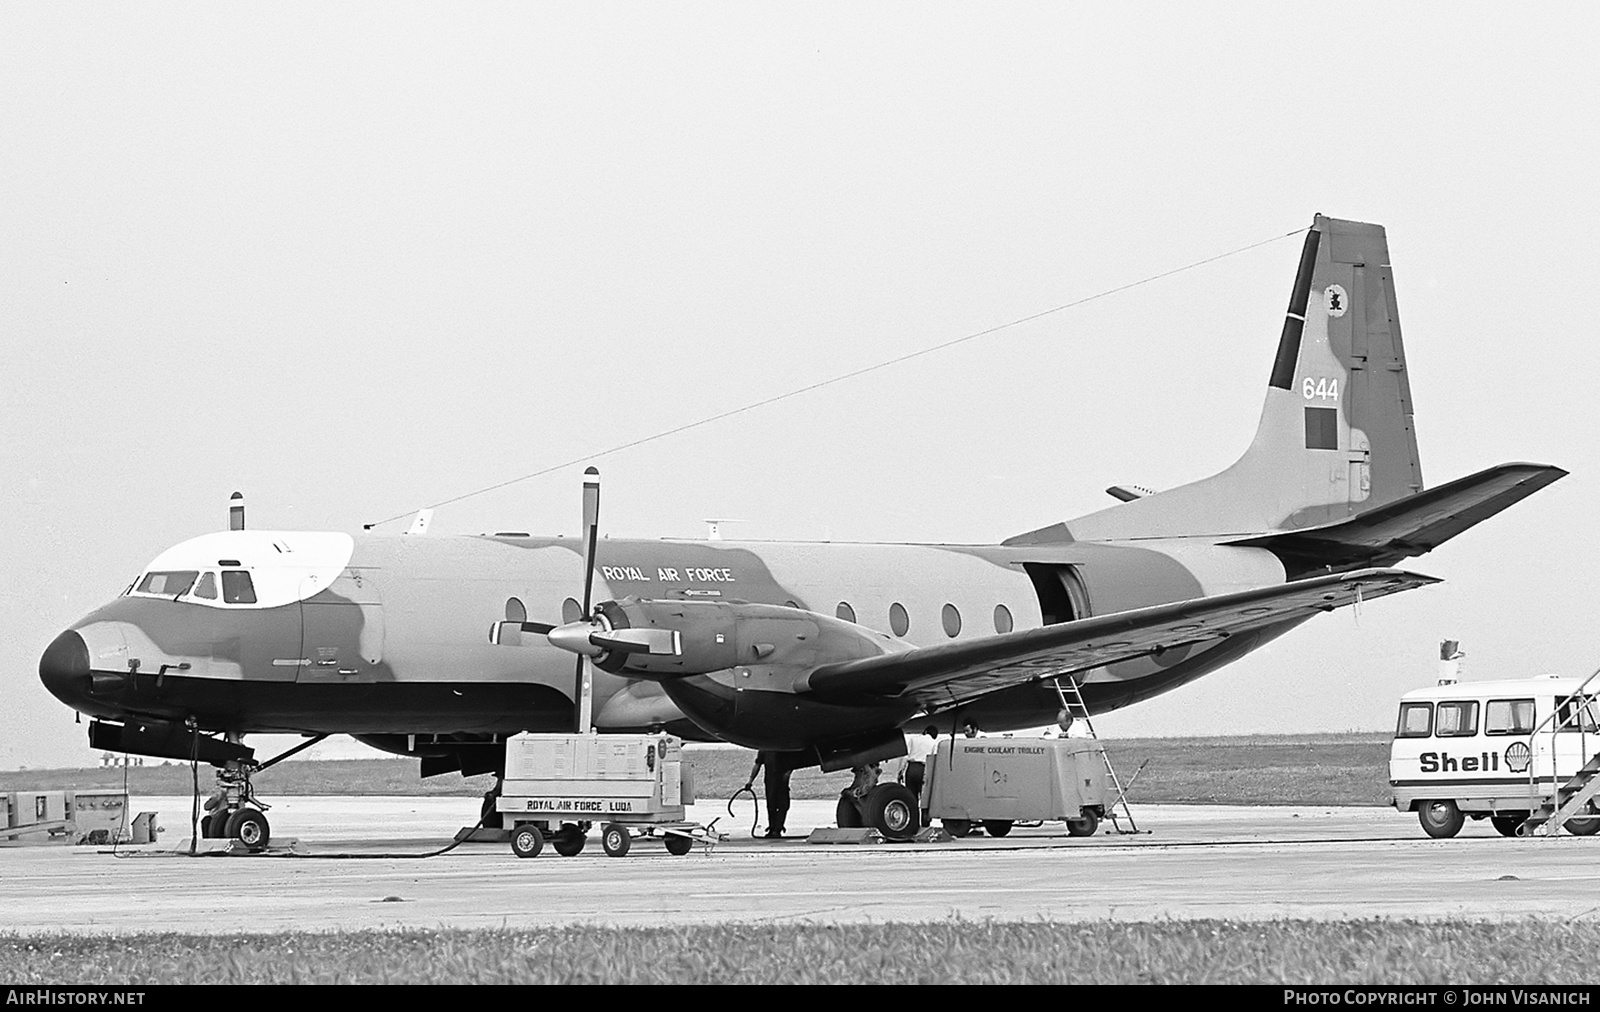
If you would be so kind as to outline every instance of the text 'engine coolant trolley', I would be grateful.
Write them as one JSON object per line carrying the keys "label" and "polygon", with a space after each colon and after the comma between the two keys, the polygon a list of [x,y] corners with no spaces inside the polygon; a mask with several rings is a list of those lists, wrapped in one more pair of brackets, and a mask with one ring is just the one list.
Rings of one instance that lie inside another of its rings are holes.
{"label": "text 'engine coolant trolley'", "polygon": [[576,856],[584,847],[590,827],[602,824],[601,844],[606,854],[617,858],[627,854],[635,837],[660,837],[671,854],[686,855],[697,841],[709,847],[720,839],[714,828],[687,821],[685,808],[694,802],[692,767],[684,758],[681,739],[666,734],[622,735],[523,733],[507,740],[505,779],[496,806],[511,834],[512,851],[520,857],[537,857],[547,839],[561,856]]}

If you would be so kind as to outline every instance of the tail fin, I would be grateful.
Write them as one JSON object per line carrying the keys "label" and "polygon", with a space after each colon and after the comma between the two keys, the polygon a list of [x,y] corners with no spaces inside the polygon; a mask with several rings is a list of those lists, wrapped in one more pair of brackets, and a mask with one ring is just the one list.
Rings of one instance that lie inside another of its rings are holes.
{"label": "tail fin", "polygon": [[1011,539],[1010,544],[1049,540],[1117,540],[1137,538],[1246,535],[1311,527],[1339,520],[1421,491],[1423,484],[1412,418],[1412,406],[1384,229],[1377,225],[1317,217],[1307,233],[1256,436],[1245,454],[1226,470],[1209,478],[1129,501],[1066,523]]}

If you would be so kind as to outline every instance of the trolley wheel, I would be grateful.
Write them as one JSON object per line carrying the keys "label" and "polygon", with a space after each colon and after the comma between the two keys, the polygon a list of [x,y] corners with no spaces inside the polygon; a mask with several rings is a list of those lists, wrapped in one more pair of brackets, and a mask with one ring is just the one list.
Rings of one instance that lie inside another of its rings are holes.
{"label": "trolley wheel", "polygon": [[680,856],[688,854],[692,850],[693,842],[691,837],[684,835],[672,833],[667,833],[664,840],[666,849],[671,855]]}
{"label": "trolley wheel", "polygon": [[270,840],[270,830],[268,821],[263,813],[255,809],[241,808],[228,817],[224,837],[238,841],[254,852],[265,850]]}
{"label": "trolley wheel", "polygon": [[631,836],[626,827],[616,824],[608,824],[604,829],[602,835],[602,846],[605,853],[612,857],[621,857],[627,854],[631,845]]}
{"label": "trolley wheel", "polygon": [[538,856],[544,845],[544,836],[535,823],[519,823],[513,831],[511,837],[511,847],[514,854],[520,858],[530,858]]}
{"label": "trolley wheel", "polygon": [[1569,833],[1579,836],[1590,836],[1600,831],[1600,816],[1592,817],[1575,817],[1566,821],[1562,827]]}
{"label": "trolley wheel", "polygon": [[576,825],[566,824],[553,837],[551,841],[554,850],[560,855],[566,857],[576,856],[584,849],[587,838],[583,830]]}
{"label": "trolley wheel", "polygon": [[968,836],[973,830],[972,820],[956,818],[946,818],[941,820],[943,828],[953,837],[960,838]]}
{"label": "trolley wheel", "polygon": [[1069,836],[1076,837],[1086,837],[1093,836],[1098,829],[1099,819],[1095,813],[1086,811],[1081,813],[1079,818],[1065,820]]}
{"label": "trolley wheel", "polygon": [[1013,826],[1013,820],[983,820],[983,825],[986,831],[989,835],[997,838],[1004,837],[1009,834]]}
{"label": "trolley wheel", "polygon": [[906,786],[896,783],[876,785],[868,794],[865,805],[867,822],[890,840],[902,841],[911,840],[920,828],[920,815],[915,795]]}
{"label": "trolley wheel", "polygon": [[842,794],[836,807],[836,823],[839,829],[860,828],[864,825],[861,810],[854,798],[846,792]]}
{"label": "trolley wheel", "polygon": [[1527,817],[1526,812],[1507,815],[1490,815],[1490,821],[1497,833],[1505,837],[1515,837],[1519,835],[1519,830]]}
{"label": "trolley wheel", "polygon": [[1424,832],[1432,838],[1441,839],[1454,837],[1464,825],[1465,817],[1453,800],[1424,801],[1419,804],[1418,811],[1419,821]]}

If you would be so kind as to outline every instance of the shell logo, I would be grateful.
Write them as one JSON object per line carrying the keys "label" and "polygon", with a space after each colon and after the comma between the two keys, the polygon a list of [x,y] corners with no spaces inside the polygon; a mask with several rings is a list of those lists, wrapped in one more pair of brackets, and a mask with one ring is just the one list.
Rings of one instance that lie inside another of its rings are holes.
{"label": "shell logo", "polygon": [[1531,764],[1531,752],[1527,744],[1520,742],[1516,742],[1509,746],[1504,753],[1505,764],[1508,770],[1514,773],[1521,773],[1526,772]]}

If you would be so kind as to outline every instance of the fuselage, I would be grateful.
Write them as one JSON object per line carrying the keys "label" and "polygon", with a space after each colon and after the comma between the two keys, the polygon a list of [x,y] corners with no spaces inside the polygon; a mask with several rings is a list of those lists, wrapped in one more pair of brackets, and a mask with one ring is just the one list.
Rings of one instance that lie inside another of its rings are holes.
{"label": "fuselage", "polygon": [[[45,654],[40,673],[51,692],[86,715],[113,719],[193,720],[204,730],[370,735],[503,735],[525,730],[565,730],[574,724],[575,658],[537,635],[504,630],[506,621],[571,622],[581,610],[583,549],[579,539],[521,536],[394,536],[309,532],[228,531],[198,537],[164,552],[117,598],[76,622]],[[700,600],[780,605],[854,622],[899,645],[927,645],[1282,582],[1283,566],[1268,552],[1181,539],[1116,544],[1074,543],[1025,547],[604,539],[597,546],[595,599]],[[595,673],[594,722],[601,731],[666,727],[701,738],[729,737],[675,702],[717,692],[714,680],[701,680],[698,692],[669,693],[661,683]],[[1089,673],[1083,691],[1093,710],[1110,709],[1179,685],[1248,650],[1255,641],[1125,662]],[[1060,702],[1049,686],[1028,686],[963,707],[959,721],[991,730],[1052,721]]]}

